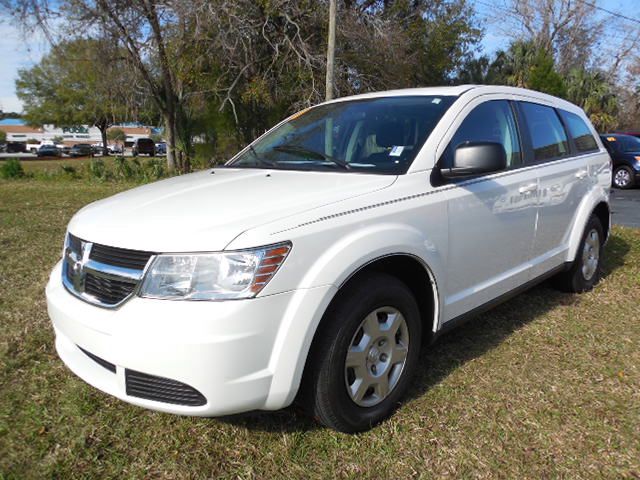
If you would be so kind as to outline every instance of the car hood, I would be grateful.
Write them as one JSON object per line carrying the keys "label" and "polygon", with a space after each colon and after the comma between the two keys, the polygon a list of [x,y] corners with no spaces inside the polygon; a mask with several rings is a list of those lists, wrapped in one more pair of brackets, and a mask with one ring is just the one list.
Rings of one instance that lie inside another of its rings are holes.
{"label": "car hood", "polygon": [[69,225],[69,231],[77,237],[97,243],[124,248],[160,252],[218,251],[223,249],[238,235],[251,228],[332,203],[385,188],[395,182],[396,176],[345,173],[220,168],[172,178],[136,188],[93,203],[85,207],[74,216]]}

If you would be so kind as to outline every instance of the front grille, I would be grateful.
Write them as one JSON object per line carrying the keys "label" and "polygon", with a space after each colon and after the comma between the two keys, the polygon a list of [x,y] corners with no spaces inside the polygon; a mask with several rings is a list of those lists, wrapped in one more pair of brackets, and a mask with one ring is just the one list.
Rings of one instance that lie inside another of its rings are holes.
{"label": "front grille", "polygon": [[154,254],[150,252],[118,248],[89,242],[68,234],[66,245],[63,272],[64,284],[70,292],[90,303],[106,306],[116,306],[133,293],[149,260]]}
{"label": "front grille", "polygon": [[78,346],[79,349],[86,355],[94,361],[106,369],[112,372],[112,373],[116,373],[116,366],[113,364],[89,352]]}
{"label": "front grille", "polygon": [[105,304],[110,305],[115,305],[132,293],[136,286],[136,282],[101,277],[87,272],[85,279],[85,292]]}
{"label": "front grille", "polygon": [[153,253],[149,252],[125,249],[112,247],[98,244],[93,244],[89,258],[98,262],[114,266],[138,270],[143,270]]}
{"label": "front grille", "polygon": [[189,406],[200,406],[206,404],[206,398],[197,390],[183,383],[173,380],[126,369],[125,371],[126,391],[127,395],[131,396],[166,403]]}

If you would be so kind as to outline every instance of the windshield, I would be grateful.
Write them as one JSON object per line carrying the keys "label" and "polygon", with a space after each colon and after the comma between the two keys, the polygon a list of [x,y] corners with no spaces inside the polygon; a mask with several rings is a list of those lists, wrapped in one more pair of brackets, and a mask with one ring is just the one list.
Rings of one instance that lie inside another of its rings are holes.
{"label": "windshield", "polygon": [[401,96],[339,102],[317,106],[294,115],[281,125],[260,139],[225,166],[237,168],[273,168],[277,169],[358,172],[389,174],[405,173],[429,135],[444,113],[457,97],[445,96]]}
{"label": "windshield", "polygon": [[618,136],[617,139],[619,143],[621,151],[626,152],[640,152],[640,139],[632,136]]}

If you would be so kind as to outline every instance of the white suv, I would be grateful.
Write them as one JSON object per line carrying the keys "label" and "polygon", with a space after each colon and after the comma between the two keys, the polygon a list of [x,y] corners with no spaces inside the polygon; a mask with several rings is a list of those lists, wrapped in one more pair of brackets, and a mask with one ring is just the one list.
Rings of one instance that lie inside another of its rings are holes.
{"label": "white suv", "polygon": [[582,110],[558,98],[522,89],[493,86],[461,86],[381,92],[336,100],[299,112],[278,124],[222,167],[153,183],[94,203],[77,212],[69,225],[62,259],[53,271],[46,292],[59,355],[72,371],[95,387],[135,405],[177,414],[215,416],[256,409],[271,410],[286,407],[298,396],[316,419],[346,433],[364,430],[388,416],[401,400],[417,367],[420,347],[457,323],[554,274],[560,287],[573,293],[588,290],[598,281],[603,248],[609,232],[610,158]]}

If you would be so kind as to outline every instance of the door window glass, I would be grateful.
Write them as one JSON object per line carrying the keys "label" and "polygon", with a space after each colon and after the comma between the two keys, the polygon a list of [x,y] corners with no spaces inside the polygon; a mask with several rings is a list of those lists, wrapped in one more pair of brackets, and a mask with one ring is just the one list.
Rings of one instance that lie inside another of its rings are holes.
{"label": "door window glass", "polygon": [[[483,103],[472,110],[464,120],[453,137],[449,145],[448,158],[452,156],[455,149],[461,145],[477,142],[493,142],[501,144],[505,150],[508,169],[521,164],[521,152],[517,129],[513,113],[508,101],[504,100],[496,100]],[[446,161],[451,162],[451,157]]]}
{"label": "door window glass", "polygon": [[550,107],[532,103],[522,102],[521,105],[522,112],[525,117],[534,152],[534,161],[541,161],[548,160],[565,156],[569,154],[567,138],[563,127],[554,109]]}

